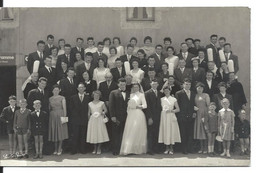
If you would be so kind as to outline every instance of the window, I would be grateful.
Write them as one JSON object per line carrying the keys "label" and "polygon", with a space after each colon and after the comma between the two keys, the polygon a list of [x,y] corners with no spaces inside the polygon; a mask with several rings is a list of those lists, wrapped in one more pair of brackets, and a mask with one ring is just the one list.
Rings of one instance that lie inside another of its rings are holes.
{"label": "window", "polygon": [[0,21],[11,20],[15,19],[14,18],[14,15],[13,8],[0,8]]}
{"label": "window", "polygon": [[127,7],[126,10],[126,16],[127,16],[126,20],[129,21],[155,21],[155,8],[153,7]]}

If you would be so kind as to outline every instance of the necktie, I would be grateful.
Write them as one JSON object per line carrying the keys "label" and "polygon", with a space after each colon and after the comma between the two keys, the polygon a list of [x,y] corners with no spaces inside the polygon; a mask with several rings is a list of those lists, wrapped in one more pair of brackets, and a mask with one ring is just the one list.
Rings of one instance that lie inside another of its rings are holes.
{"label": "necktie", "polygon": [[52,70],[49,66],[49,73],[53,72],[52,71]]}
{"label": "necktie", "polygon": [[110,82],[107,82],[108,88],[110,87]]}
{"label": "necktie", "polygon": [[91,69],[90,68],[90,64],[88,62],[87,64],[87,70]]}
{"label": "necktie", "polygon": [[70,83],[73,84],[73,80],[71,79],[70,78]]}
{"label": "necktie", "polygon": [[43,90],[42,90],[39,92],[43,95],[44,95]]}
{"label": "necktie", "polygon": [[155,89],[154,92],[157,98],[157,91]]}
{"label": "necktie", "polygon": [[184,69],[182,67],[181,70],[182,74],[184,71]]}
{"label": "necktie", "polygon": [[121,77],[122,70],[121,72],[121,68],[118,68],[118,70]]}
{"label": "necktie", "polygon": [[80,100],[82,103],[83,99],[83,95],[80,95]]}
{"label": "necktie", "polygon": [[40,58],[43,59],[43,53],[41,51],[40,56]]}
{"label": "necktie", "polygon": [[16,107],[11,107],[12,112],[14,112],[15,108]]}
{"label": "necktie", "polygon": [[99,56],[101,56],[103,54],[99,52]]}

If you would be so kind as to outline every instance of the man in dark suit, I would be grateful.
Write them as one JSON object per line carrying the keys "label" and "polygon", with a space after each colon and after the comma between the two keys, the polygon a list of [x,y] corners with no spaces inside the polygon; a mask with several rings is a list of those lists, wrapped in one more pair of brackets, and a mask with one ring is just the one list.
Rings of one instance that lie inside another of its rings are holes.
{"label": "man in dark suit", "polygon": [[69,121],[71,121],[73,131],[72,142],[72,147],[71,154],[73,155],[77,153],[78,151],[83,154],[87,153],[86,152],[86,138],[88,119],[88,103],[90,102],[90,98],[89,96],[84,94],[85,90],[85,87],[83,83],[78,84],[78,94],[72,96],[71,98],[70,105],[70,109],[71,115],[69,119]]}
{"label": "man in dark suit", "polygon": [[83,76],[82,78],[82,74],[86,71],[88,72],[90,80],[92,80],[93,76],[93,72],[96,67],[96,65],[94,65],[93,60],[93,54],[91,52],[87,52],[85,55],[85,59],[84,57],[85,62],[84,63],[79,65],[77,69],[76,74],[78,81],[84,81]]}
{"label": "man in dark suit", "polygon": [[71,57],[76,60],[76,53],[79,52],[80,52],[82,58],[82,60],[84,56],[84,52],[83,45],[84,41],[83,38],[77,38],[76,41],[76,46],[71,49]]}
{"label": "man in dark suit", "polygon": [[[161,45],[156,45],[155,48],[155,53],[150,56],[150,57],[154,57],[156,66],[161,67],[162,64],[165,60],[166,57],[168,57],[162,54],[163,46]],[[161,71],[161,70],[162,69],[158,70]]]}
{"label": "man in dark suit", "polygon": [[220,37],[218,40],[219,47],[218,50],[223,50],[224,52],[224,46],[226,43],[226,38],[224,37]]}
{"label": "man in dark suit", "polygon": [[160,152],[160,148],[158,144],[159,129],[160,123],[160,116],[162,108],[161,107],[161,91],[160,93],[157,89],[159,85],[157,80],[155,78],[151,83],[151,89],[145,92],[145,97],[147,104],[147,108],[145,111],[146,116],[147,120],[148,127],[147,128],[148,132],[147,137],[148,135],[148,154],[151,154]]}
{"label": "man in dark suit", "polygon": [[239,70],[239,68],[238,57],[232,53],[231,49],[231,45],[230,43],[226,43],[224,46],[224,51],[226,59],[227,64],[228,62],[228,60],[233,60],[234,64],[234,73],[236,74]]}
{"label": "man in dark suit", "polygon": [[23,91],[24,95],[24,98],[27,99],[29,93],[32,89],[36,89],[38,86],[38,84],[39,74],[35,72],[36,73],[32,73],[31,75],[31,79],[26,85]]}
{"label": "man in dark suit", "polygon": [[45,77],[47,80],[47,84],[46,88],[49,92],[51,95],[51,90],[53,85],[57,82],[56,77],[56,72],[55,68],[54,68],[50,65],[52,65],[52,58],[50,57],[46,57],[44,61],[45,65],[45,66],[39,69],[39,78],[41,77]]}
{"label": "man in dark suit", "polygon": [[104,43],[102,42],[98,42],[97,47],[97,52],[93,53],[93,62],[94,66],[97,66],[98,64],[98,59],[101,58],[104,60],[105,66],[106,68],[107,66],[107,62],[108,58],[106,54],[103,53],[104,45]]}
{"label": "man in dark suit", "polygon": [[67,63],[68,67],[74,67],[74,63],[76,62],[76,59],[73,59],[76,57],[72,57],[71,54],[71,45],[69,44],[65,44],[64,49],[65,53],[61,55],[59,55],[57,60],[56,67],[57,71],[61,71],[61,62],[63,61]]}
{"label": "man in dark suit", "polygon": [[188,47],[188,52],[194,55],[194,56],[198,56],[198,52],[196,48],[195,49],[193,42],[194,44],[194,40],[191,38],[186,38],[185,41],[187,43]]}
{"label": "man in dark suit", "polygon": [[176,93],[176,97],[178,104],[180,108],[180,112],[177,115],[179,125],[180,129],[181,139],[182,150],[183,154],[187,154],[188,152],[192,153],[193,151],[192,141],[193,137],[194,121],[195,116],[196,118],[196,113],[194,109],[195,103],[195,96],[196,94],[190,90],[191,86],[191,80],[185,77],[183,86],[183,90],[181,90]]}
{"label": "man in dark suit", "polygon": [[157,77],[156,78],[156,73],[154,69],[153,68],[149,68],[148,73],[148,77],[143,78],[141,82],[141,86],[143,87],[144,92],[149,90],[150,88],[151,90],[151,82],[155,79],[157,80],[159,87],[158,85],[158,90],[162,90],[161,89],[163,85],[163,80],[161,78]]}
{"label": "man in dark suit", "polygon": [[218,88],[217,87],[218,83],[213,79],[214,75],[215,74],[211,71],[207,71],[206,74],[206,79],[203,83],[205,84],[204,92],[208,94],[210,97],[211,102],[213,101],[214,93],[215,95],[218,91]]}
{"label": "man in dark suit", "polygon": [[206,74],[204,69],[200,67],[199,66],[199,59],[198,57],[194,57],[193,59],[192,57],[192,63],[193,67],[192,72],[192,86],[191,86],[193,91],[196,92],[196,87],[195,87],[198,82],[204,82],[206,77]]}
{"label": "man in dark suit", "polygon": [[97,84],[95,80],[91,80],[87,71],[85,71],[82,75],[83,79],[84,80],[79,82],[85,83],[84,84],[86,88],[85,93],[85,94],[91,96],[94,90],[95,92],[97,89]]}
{"label": "man in dark suit", "polygon": [[113,81],[117,83],[119,78],[124,78],[126,74],[123,64],[122,60],[119,58],[118,57],[115,61],[115,63],[116,67],[111,69],[110,72],[112,73],[113,77]]}
{"label": "man in dark suit", "polygon": [[186,67],[188,68],[192,68],[192,64],[191,59],[195,56],[189,52],[188,51],[188,47],[187,43],[181,43],[181,50],[179,54],[177,55],[179,58],[180,59],[184,59],[186,62]]}
{"label": "man in dark suit", "polygon": [[53,47],[57,47],[53,45],[55,44],[53,44],[54,42],[54,36],[50,34],[50,35],[47,36],[47,44],[45,45],[44,52],[46,55],[47,56],[51,55],[51,50],[49,50]]}
{"label": "man in dark suit", "polygon": [[127,53],[124,55],[120,56],[120,60],[121,59],[123,63],[127,61],[130,63],[130,68],[133,69],[133,68],[132,64],[133,60],[138,60],[140,59],[133,55],[133,53],[134,47],[130,44],[128,44],[127,47]]}
{"label": "man in dark suit", "polygon": [[218,37],[218,36],[214,34],[210,36],[210,42],[212,42],[208,45],[206,47],[207,51],[210,47],[212,49],[213,53],[213,60],[218,68],[220,67],[220,61],[219,56],[218,49],[216,45]]}
{"label": "man in dark suit", "polygon": [[124,128],[127,115],[127,105],[130,95],[125,92],[126,88],[126,82],[124,78],[120,78],[118,82],[118,85],[119,89],[112,91],[109,96],[109,109],[112,122],[112,142],[113,150],[112,148],[113,154],[113,155],[117,155],[119,154],[121,145]]}
{"label": "man in dark suit", "polygon": [[179,87],[179,88],[183,88],[183,82],[185,78],[190,78],[191,80],[192,74],[192,70],[189,68],[184,67],[186,66],[186,61],[184,59],[180,59],[179,62],[179,67],[174,70],[175,81],[176,83]]}
{"label": "man in dark suit", "polygon": [[162,71],[161,68],[162,67],[158,64],[157,64],[154,56],[149,56],[147,62],[148,60],[148,65],[145,65],[142,69],[144,72],[144,77],[148,77],[148,72],[150,68],[154,69],[157,75],[158,74]]}
{"label": "man in dark suit", "polygon": [[44,60],[46,56],[43,51],[44,51],[45,43],[45,42],[41,40],[37,42],[37,51],[29,54],[27,64],[27,68],[30,74],[33,73],[33,66],[35,61],[38,60],[40,61],[39,68],[45,67],[44,66]]}

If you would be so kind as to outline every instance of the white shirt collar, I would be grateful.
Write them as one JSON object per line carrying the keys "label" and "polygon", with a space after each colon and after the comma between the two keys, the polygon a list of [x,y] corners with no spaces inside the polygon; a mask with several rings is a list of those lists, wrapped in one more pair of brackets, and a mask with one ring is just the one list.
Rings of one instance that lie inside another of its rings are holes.
{"label": "white shirt collar", "polygon": [[78,93],[79,96],[83,96],[84,98],[84,93],[82,94]]}
{"label": "white shirt collar", "polygon": [[226,95],[226,93],[224,94],[220,93],[224,98]]}
{"label": "white shirt collar", "polygon": [[195,68],[194,66],[193,70],[198,70],[199,67]]}
{"label": "white shirt collar", "polygon": [[44,54],[38,50],[37,51],[37,52],[40,58],[40,55],[41,53]]}
{"label": "white shirt collar", "polygon": [[[219,111],[224,112],[226,110],[223,108]],[[228,111],[232,111],[229,107],[227,110]]]}

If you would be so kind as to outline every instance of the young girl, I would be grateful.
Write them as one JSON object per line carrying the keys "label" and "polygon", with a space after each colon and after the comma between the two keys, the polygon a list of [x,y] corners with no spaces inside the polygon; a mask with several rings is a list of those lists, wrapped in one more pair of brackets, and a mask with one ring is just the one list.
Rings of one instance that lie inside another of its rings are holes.
{"label": "young girl", "polygon": [[173,154],[173,144],[174,146],[175,142],[179,142],[180,143],[181,141],[178,123],[175,114],[176,113],[180,111],[176,98],[170,95],[171,92],[169,87],[166,87],[162,90],[164,91],[165,97],[161,98],[161,104],[162,108],[160,124],[159,135],[159,143],[164,143],[166,146],[166,151],[163,153],[168,154]]}
{"label": "young girl", "polygon": [[[27,136],[30,132],[30,117],[31,111],[25,107],[28,105],[26,99],[21,99],[19,102],[20,106],[20,110],[18,110],[15,112],[14,121],[14,126],[13,124],[14,132],[18,135],[18,139],[19,153],[17,154],[17,158],[23,158],[21,157],[27,158],[29,157],[28,152],[28,140]],[[25,148],[25,152],[23,154],[23,147]]]}
{"label": "young girl", "polygon": [[250,128],[250,124],[248,120],[246,120],[246,114],[245,110],[240,110],[239,113],[239,117],[240,121],[238,122],[237,129],[238,137],[240,141],[241,149],[241,154],[239,155],[243,155],[245,154],[249,155],[250,154],[249,145]]}
{"label": "young girl", "polygon": [[99,90],[97,90],[93,92],[92,96],[94,99],[93,101],[88,104],[89,105],[88,114],[89,119],[88,123],[87,138],[87,142],[93,144],[94,144],[94,149],[92,153],[95,154],[101,154],[101,143],[103,143],[109,141],[108,133],[106,127],[106,126],[103,120],[106,113],[107,113],[107,109],[103,101],[100,101],[101,93]]}
{"label": "young girl", "polygon": [[6,123],[7,131],[9,138],[9,154],[6,154],[3,156],[5,159],[14,158],[17,156],[15,154],[17,142],[16,139],[16,135],[14,134],[13,125],[15,111],[19,109],[16,105],[16,97],[13,95],[9,97],[9,106],[5,107],[2,112],[0,116],[0,120]]}
{"label": "young girl", "polygon": [[43,143],[43,135],[46,134],[47,129],[48,125],[48,116],[46,112],[40,110],[41,108],[41,102],[40,100],[36,100],[33,102],[33,106],[35,110],[35,111],[31,113],[31,130],[35,140],[35,149],[36,153],[35,154],[34,159],[40,158],[40,159],[44,157],[42,157]]}
{"label": "young girl", "polygon": [[216,135],[218,131],[218,117],[216,111],[215,113],[216,105],[214,102],[211,102],[209,106],[209,111],[208,113],[205,117],[204,124],[205,124],[205,128],[208,138],[208,153],[210,156],[214,156],[215,155],[214,150],[214,146]]}
{"label": "young girl", "polygon": [[230,108],[229,110],[230,103],[228,99],[226,98],[224,98],[221,103],[223,108],[219,111],[218,116],[218,132],[221,137],[223,141],[223,145],[224,151],[221,155],[221,156],[225,156],[225,155],[230,158],[231,157],[230,152],[230,144],[233,139],[234,141],[234,119],[235,115],[233,111]]}

